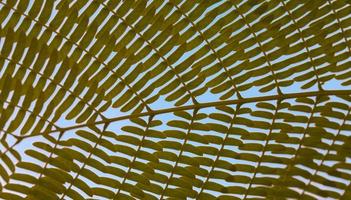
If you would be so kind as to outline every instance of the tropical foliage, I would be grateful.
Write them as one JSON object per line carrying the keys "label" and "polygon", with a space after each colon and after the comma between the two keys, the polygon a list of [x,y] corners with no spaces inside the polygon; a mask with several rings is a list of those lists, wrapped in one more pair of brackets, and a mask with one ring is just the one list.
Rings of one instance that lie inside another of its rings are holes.
{"label": "tropical foliage", "polygon": [[350,185],[351,175],[351,70],[350,66],[351,6],[348,0],[215,0],[211,1],[111,0],[1,0],[0,5],[0,134],[1,143],[0,166],[0,198],[13,200],[26,199],[220,199],[351,199]]}

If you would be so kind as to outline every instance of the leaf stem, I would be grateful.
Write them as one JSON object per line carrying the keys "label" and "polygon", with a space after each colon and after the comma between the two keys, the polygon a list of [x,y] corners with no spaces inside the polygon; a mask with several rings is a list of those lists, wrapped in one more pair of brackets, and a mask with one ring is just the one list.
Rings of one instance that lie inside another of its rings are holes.
{"label": "leaf stem", "polygon": [[256,102],[264,101],[289,99],[303,97],[336,95],[336,96],[351,95],[351,90],[324,90],[322,91],[314,91],[310,92],[294,93],[286,94],[255,97],[231,100],[220,101],[201,103],[191,105],[175,107],[145,112],[132,114],[110,118],[103,120],[97,121],[93,123],[86,123],[62,128],[59,130],[54,130],[46,132],[41,132],[41,133],[24,136],[22,137],[30,137],[62,131],[67,131],[80,128],[86,127],[90,125],[96,125],[115,122],[118,121],[135,118],[152,115],[156,115],[174,112],[184,110],[188,110],[205,108],[212,107],[228,105],[249,103]]}

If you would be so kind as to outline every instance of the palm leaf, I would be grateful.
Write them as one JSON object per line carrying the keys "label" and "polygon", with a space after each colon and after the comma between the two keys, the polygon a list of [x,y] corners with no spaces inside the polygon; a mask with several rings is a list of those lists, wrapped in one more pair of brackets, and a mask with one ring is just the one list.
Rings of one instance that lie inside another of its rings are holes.
{"label": "palm leaf", "polygon": [[350,59],[350,2],[341,0],[313,1],[286,0],[276,1],[253,0],[243,1],[148,1],[144,0],[130,1],[82,1],[5,0],[0,2],[0,127],[1,133],[0,198],[5,199],[245,199],[265,198],[271,199],[349,199],[351,174],[350,133],[351,82]]}

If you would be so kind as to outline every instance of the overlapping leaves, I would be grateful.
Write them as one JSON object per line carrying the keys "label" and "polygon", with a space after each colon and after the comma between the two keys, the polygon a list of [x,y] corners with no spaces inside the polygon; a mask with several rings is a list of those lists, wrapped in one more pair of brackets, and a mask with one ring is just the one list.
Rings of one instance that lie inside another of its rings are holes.
{"label": "overlapping leaves", "polygon": [[0,67],[0,92],[1,163],[0,172],[1,198],[6,199],[164,199],[169,197],[179,199],[200,199],[303,198],[310,199],[321,198],[350,199],[350,111],[350,88],[351,82],[349,29],[351,8],[347,1],[298,1],[266,1],[262,0],[234,1],[143,1],[99,1],[79,0],[75,1],[9,0],[0,2]]}

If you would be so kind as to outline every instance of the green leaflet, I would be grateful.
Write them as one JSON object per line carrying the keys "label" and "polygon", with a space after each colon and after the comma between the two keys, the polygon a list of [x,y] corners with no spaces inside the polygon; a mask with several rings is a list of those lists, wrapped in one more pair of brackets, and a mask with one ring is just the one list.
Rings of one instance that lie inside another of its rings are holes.
{"label": "green leaflet", "polygon": [[267,1],[261,0],[237,1],[147,1],[143,0],[127,1],[31,1],[22,0],[1,2],[0,17],[0,158],[2,165],[0,169],[0,199],[249,199],[348,199],[350,143],[350,96],[349,43],[350,7],[348,1]]}

